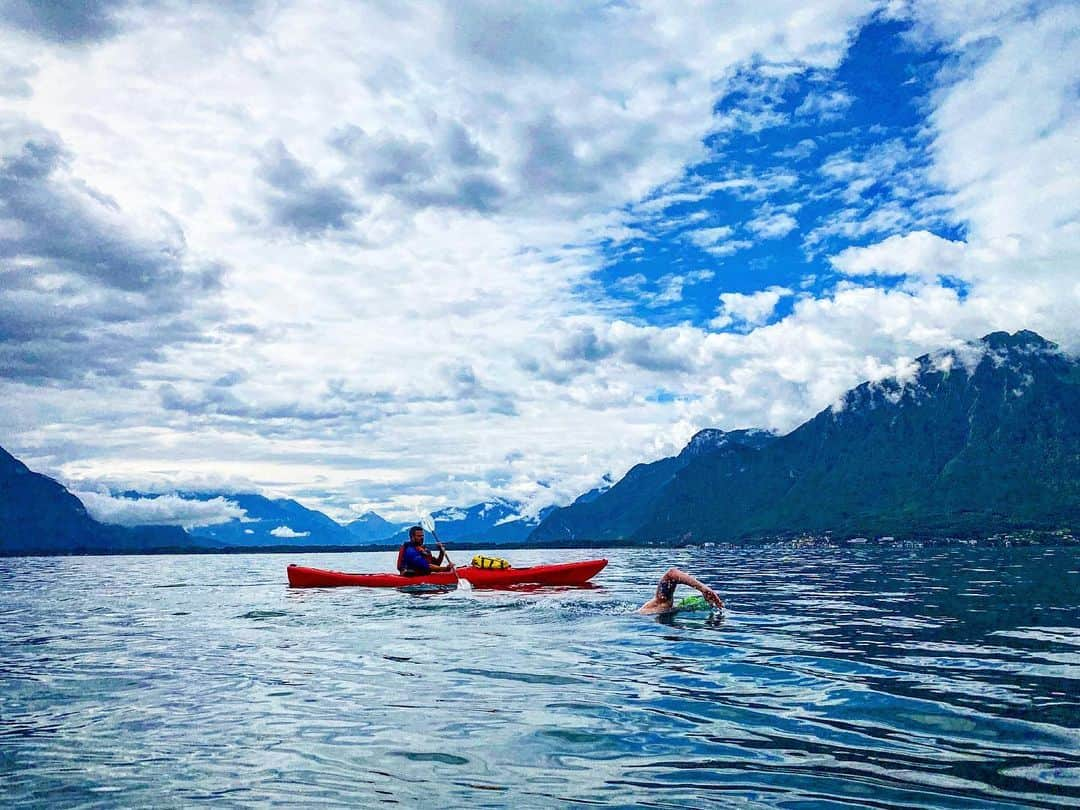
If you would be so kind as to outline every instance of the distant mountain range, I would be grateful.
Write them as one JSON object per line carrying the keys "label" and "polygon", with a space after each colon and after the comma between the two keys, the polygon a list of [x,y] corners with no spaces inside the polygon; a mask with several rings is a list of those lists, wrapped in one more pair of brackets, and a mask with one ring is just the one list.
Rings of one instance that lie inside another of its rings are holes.
{"label": "distant mountain range", "polygon": [[[175,526],[124,527],[100,522],[92,518],[81,501],[55,480],[31,471],[21,462],[0,448],[0,515],[5,529],[0,536],[0,554],[126,553],[279,547],[358,547],[395,544],[406,540],[406,529],[415,522],[393,523],[370,511],[342,526],[323,513],[286,498],[271,499],[259,494],[221,491],[172,493],[185,500],[210,501],[221,499],[242,509],[243,517],[216,524],[185,529]],[[434,513],[440,540],[494,544],[523,541],[547,512],[531,519],[519,517],[521,506],[509,501],[497,500],[460,508],[447,508]],[[130,490],[117,493],[117,497],[133,500],[156,499],[163,495]]]}
{"label": "distant mountain range", "polygon": [[[225,523],[192,528],[189,534],[232,547],[242,547],[283,545],[298,546],[356,546],[397,544],[407,539],[407,529],[417,522],[393,523],[370,511],[343,526],[319,511],[310,509],[291,499],[270,499],[251,493],[208,492],[204,493],[180,493],[183,497],[204,500],[219,498],[232,502],[244,510],[246,516]],[[492,544],[523,541],[539,523],[539,517],[530,521],[519,517],[521,505],[506,500],[496,500],[465,507],[450,507],[433,513],[439,536],[444,541],[474,541]]]}
{"label": "distant mountain range", "polygon": [[[635,466],[617,483],[608,478],[565,508],[550,507],[533,518],[522,517],[522,504],[500,499],[434,513],[440,540],[462,543],[672,542],[737,541],[805,533],[917,535],[975,534],[1023,528],[1076,530],[1080,522],[1080,363],[1033,332],[997,332],[957,350],[945,350],[918,358],[905,375],[855,387],[835,404],[783,437],[764,430],[701,430],[677,456]],[[175,526],[122,527],[93,520],[81,501],[52,479],[31,470],[0,448],[0,554],[114,553],[284,546],[357,547],[401,542],[410,523],[393,523],[370,511],[345,526],[292,500],[229,492],[178,493],[182,498],[206,501],[222,498],[243,510],[243,517],[187,531]],[[125,498],[160,497],[127,491]]]}
{"label": "distant mountain range", "polygon": [[363,514],[358,518],[346,524],[345,528],[357,543],[373,543],[387,542],[390,537],[407,528],[411,524],[399,523],[393,523],[386,520],[372,510]]}
{"label": "distant mountain range", "polygon": [[[870,534],[905,536],[979,533],[1026,528],[1075,530],[1080,524],[1080,364],[1032,331],[994,333],[967,347],[921,356],[904,377],[863,384],[845,394],[839,402],[783,437],[756,432],[701,432],[679,456],[635,467],[619,483],[590,501],[554,511],[530,536],[529,541],[615,539],[664,542],[731,541],[805,533]],[[702,451],[687,454],[699,442]]]}
{"label": "distant mountain range", "polygon": [[[449,507],[432,513],[439,539],[446,542],[481,542],[486,544],[517,543],[525,541],[546,515],[553,511],[554,507],[543,510],[534,518],[521,517],[522,505],[509,500],[495,499],[463,508]],[[410,522],[391,541],[404,542]]]}
{"label": "distant mountain range", "polygon": [[[271,499],[255,493],[236,493],[223,491],[171,493],[180,498],[206,502],[221,499],[242,509],[244,516],[216,524],[182,529],[176,526],[125,527],[96,521],[78,498],[53,479],[31,471],[21,462],[0,448],[0,518],[5,529],[0,534],[0,554],[122,553],[279,547],[359,547],[403,543],[409,523],[393,523],[370,511],[343,526],[323,513],[286,498]],[[532,519],[519,518],[520,504],[498,500],[460,508],[447,508],[434,513],[440,540],[494,544],[523,541],[546,512]],[[163,495],[129,490],[116,495],[131,500],[153,500]]]}
{"label": "distant mountain range", "polygon": [[[188,531],[192,537],[211,540],[222,546],[233,547],[262,547],[278,545],[305,546],[350,546],[360,544],[349,530],[319,511],[310,509],[291,499],[270,499],[255,493],[192,492],[179,494],[184,498],[207,501],[219,498],[232,502],[245,511],[245,517],[214,525],[193,527]],[[149,494],[140,497],[155,497]]]}

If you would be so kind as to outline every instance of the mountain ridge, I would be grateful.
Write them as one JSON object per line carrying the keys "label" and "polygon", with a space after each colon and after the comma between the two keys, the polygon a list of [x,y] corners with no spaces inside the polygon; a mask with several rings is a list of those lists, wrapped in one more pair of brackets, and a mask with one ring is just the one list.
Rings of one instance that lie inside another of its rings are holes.
{"label": "mountain ridge", "polygon": [[573,520],[589,510],[573,507],[555,512],[529,539],[558,538],[553,528],[584,540],[631,540],[640,542],[733,541],[810,532],[904,535],[999,528],[1075,526],[1080,515],[1080,365],[1037,334],[1026,330],[1011,334],[996,331],[977,341],[923,355],[912,361],[905,375],[859,385],[791,432],[756,448],[744,444],[727,452],[702,454],[680,464],[678,456],[636,467],[590,505],[593,517],[612,511],[614,494],[644,468],[670,474],[637,488],[637,523],[592,533]]}

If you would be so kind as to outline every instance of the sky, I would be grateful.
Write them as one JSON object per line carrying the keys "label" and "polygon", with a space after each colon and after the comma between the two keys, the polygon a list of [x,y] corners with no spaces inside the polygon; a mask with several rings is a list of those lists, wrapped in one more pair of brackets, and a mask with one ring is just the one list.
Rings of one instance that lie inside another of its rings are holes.
{"label": "sky", "polygon": [[[117,492],[253,491],[295,499],[345,521],[370,509],[392,518],[500,497],[520,502],[525,513],[564,502],[636,463],[674,454],[702,427],[792,429],[860,382],[893,374],[917,355],[1002,330],[1032,329],[1072,352],[1080,350],[1080,11],[1074,2],[893,1],[617,2],[384,2],[0,0],[0,446],[86,496],[96,517],[139,523],[140,509]],[[146,516],[190,524],[193,506],[181,497],[146,502]],[[235,516],[220,498],[195,509],[207,521]]]}

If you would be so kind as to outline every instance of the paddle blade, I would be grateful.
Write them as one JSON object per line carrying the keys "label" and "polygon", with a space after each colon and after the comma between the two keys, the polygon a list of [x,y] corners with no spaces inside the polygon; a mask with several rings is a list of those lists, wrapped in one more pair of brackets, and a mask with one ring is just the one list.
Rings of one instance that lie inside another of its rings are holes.
{"label": "paddle blade", "polygon": [[435,524],[434,520],[430,514],[426,514],[420,518],[420,526],[427,532],[433,532],[435,528]]}
{"label": "paddle blade", "polygon": [[455,574],[457,574],[458,578],[457,582],[459,590],[465,592],[471,592],[473,589],[471,584],[468,580],[463,577],[462,578],[455,569]]}

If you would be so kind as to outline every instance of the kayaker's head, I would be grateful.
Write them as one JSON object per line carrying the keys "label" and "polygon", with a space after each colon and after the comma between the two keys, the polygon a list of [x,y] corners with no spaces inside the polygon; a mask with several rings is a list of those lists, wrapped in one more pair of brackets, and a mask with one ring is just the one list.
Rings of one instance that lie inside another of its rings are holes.
{"label": "kayaker's head", "polygon": [[422,527],[418,526],[412,526],[409,530],[409,539],[412,544],[419,546],[424,544],[424,531]]}

